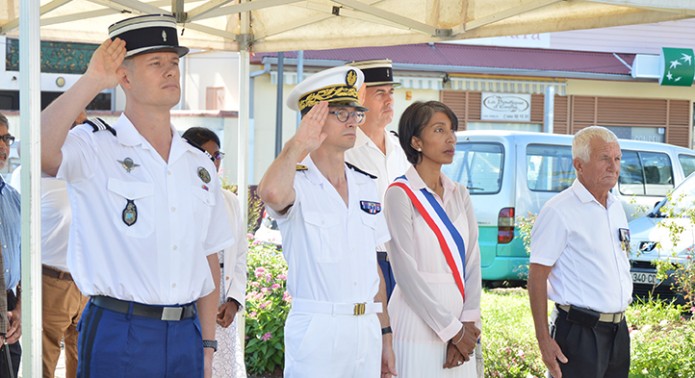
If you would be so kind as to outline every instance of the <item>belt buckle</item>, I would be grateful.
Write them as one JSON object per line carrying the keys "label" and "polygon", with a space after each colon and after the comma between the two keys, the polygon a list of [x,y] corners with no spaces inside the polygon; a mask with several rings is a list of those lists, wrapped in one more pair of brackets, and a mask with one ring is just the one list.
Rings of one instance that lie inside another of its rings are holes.
{"label": "belt buckle", "polygon": [[622,320],[622,313],[614,313],[613,316],[613,323],[616,324],[621,322]]}
{"label": "belt buckle", "polygon": [[363,315],[365,314],[366,310],[366,303],[356,303],[354,306],[353,314],[356,316]]}
{"label": "belt buckle", "polygon": [[162,310],[161,320],[168,321],[177,321],[181,320],[182,315],[183,311],[183,307],[164,307]]}

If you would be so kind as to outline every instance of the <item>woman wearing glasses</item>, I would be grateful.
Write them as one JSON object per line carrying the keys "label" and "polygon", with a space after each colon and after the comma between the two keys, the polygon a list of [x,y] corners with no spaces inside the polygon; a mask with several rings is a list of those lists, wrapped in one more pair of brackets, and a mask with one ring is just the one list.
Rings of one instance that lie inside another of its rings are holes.
{"label": "woman wearing glasses", "polygon": [[[219,258],[221,266],[220,303],[218,310],[216,333],[218,348],[213,361],[213,378],[239,378],[246,377],[246,371],[244,361],[244,355],[238,334],[238,321],[234,322],[237,312],[243,314],[242,308],[244,303],[246,282],[246,261],[247,247],[246,231],[243,225],[238,198],[231,192],[227,190],[222,191],[236,242],[231,247],[219,252]],[[214,132],[206,128],[200,127],[189,128],[182,136],[191,144],[199,148],[208,154],[219,171],[224,154],[220,150],[220,140]]]}
{"label": "woman wearing glasses", "polygon": [[414,103],[405,110],[399,122],[399,141],[412,167],[391,184],[385,195],[385,215],[392,239],[386,245],[397,283],[388,306],[394,334],[394,348],[399,378],[426,377],[477,377],[474,351],[480,332],[480,307],[481,279],[477,224],[469,194],[465,187],[455,183],[441,172],[442,165],[452,163],[455,152],[457,117],[446,105],[436,101]]}

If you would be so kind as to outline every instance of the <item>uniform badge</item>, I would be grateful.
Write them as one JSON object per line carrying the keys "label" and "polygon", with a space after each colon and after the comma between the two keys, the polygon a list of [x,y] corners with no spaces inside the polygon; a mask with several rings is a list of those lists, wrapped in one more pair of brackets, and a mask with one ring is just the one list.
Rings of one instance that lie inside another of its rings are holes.
{"label": "uniform badge", "polygon": [[125,224],[129,227],[136,223],[137,219],[137,207],[133,200],[128,199],[125,207],[122,213],[122,219]]}
{"label": "uniform badge", "polygon": [[367,201],[360,201],[360,206],[363,211],[366,212],[370,214],[376,214],[380,212],[381,212],[381,203],[377,202]]}
{"label": "uniform badge", "polygon": [[210,182],[211,181],[211,177],[209,172],[203,167],[199,167],[197,171],[198,175],[199,178],[206,184]]}
{"label": "uniform badge", "polygon": [[129,173],[135,168],[141,166],[138,164],[134,163],[133,159],[129,157],[127,157],[123,160],[118,160],[118,161],[127,172]]}
{"label": "uniform badge", "polygon": [[348,86],[352,87],[356,84],[357,78],[357,74],[355,70],[351,69],[346,73],[346,77],[345,79]]}
{"label": "uniform badge", "polygon": [[304,165],[298,164],[296,166],[296,171],[304,171],[308,170],[308,167]]}
{"label": "uniform badge", "polygon": [[630,250],[630,230],[626,228],[619,228],[619,239],[621,243],[621,246],[623,250],[626,254],[629,254]]}

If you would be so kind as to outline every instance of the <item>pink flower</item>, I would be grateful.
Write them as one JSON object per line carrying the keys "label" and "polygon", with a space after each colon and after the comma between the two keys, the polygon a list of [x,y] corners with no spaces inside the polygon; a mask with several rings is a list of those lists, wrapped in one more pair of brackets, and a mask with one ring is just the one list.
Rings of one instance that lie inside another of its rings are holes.
{"label": "pink flower", "polygon": [[247,233],[246,236],[248,240],[252,240],[254,237],[255,236],[251,233]]}
{"label": "pink flower", "polygon": [[262,289],[261,287],[261,291],[262,293],[266,293],[268,292],[268,288],[264,287]]}
{"label": "pink flower", "polygon": [[264,275],[265,271],[266,270],[262,267],[257,267],[255,271],[255,275],[258,279],[259,278]]}
{"label": "pink flower", "polygon": [[264,334],[261,338],[262,341],[266,341],[270,339],[271,339],[272,335],[270,332],[268,332]]}
{"label": "pink flower", "polygon": [[290,294],[286,291],[285,291],[283,295],[283,300],[287,302],[291,302],[292,298]]}
{"label": "pink flower", "polygon": [[271,282],[272,278],[272,274],[268,273],[265,278],[266,280],[266,282]]}
{"label": "pink flower", "polygon": [[275,283],[272,286],[271,284],[271,289],[273,290],[277,289],[281,287],[279,284]]}
{"label": "pink flower", "polygon": [[277,278],[284,281],[287,279],[287,276],[284,274],[279,274],[278,273]]}

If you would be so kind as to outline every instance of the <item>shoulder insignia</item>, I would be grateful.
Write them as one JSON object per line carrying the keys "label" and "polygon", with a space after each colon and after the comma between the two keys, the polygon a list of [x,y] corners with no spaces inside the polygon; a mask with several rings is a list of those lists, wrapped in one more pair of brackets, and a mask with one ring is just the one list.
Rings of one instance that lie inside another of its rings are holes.
{"label": "shoulder insignia", "polygon": [[110,125],[100,118],[96,117],[98,118],[89,119],[85,120],[85,123],[90,125],[93,129],[94,134],[95,133],[99,131],[107,130],[115,136],[117,135],[117,134],[116,130],[111,127]]}
{"label": "shoulder insignia", "polygon": [[308,170],[308,167],[304,165],[298,164],[296,166],[296,171],[304,171]]}
{"label": "shoulder insignia", "polygon": [[363,174],[371,178],[372,179],[377,179],[378,177],[367,172],[347,162],[346,161],[346,165],[351,169],[355,171]]}

